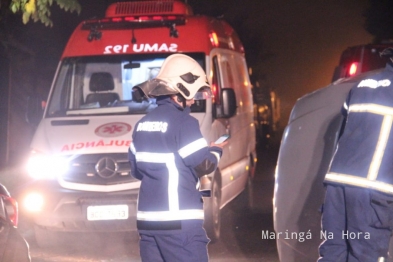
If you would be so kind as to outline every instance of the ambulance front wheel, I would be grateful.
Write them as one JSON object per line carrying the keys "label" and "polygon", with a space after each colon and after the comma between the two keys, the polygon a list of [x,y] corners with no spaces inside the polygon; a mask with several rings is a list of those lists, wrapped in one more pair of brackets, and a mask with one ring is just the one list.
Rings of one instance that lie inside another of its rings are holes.
{"label": "ambulance front wheel", "polygon": [[221,193],[220,173],[216,172],[214,176],[211,191],[211,197],[204,198],[204,208],[205,216],[204,227],[208,236],[212,243],[220,238],[221,219],[220,215]]}

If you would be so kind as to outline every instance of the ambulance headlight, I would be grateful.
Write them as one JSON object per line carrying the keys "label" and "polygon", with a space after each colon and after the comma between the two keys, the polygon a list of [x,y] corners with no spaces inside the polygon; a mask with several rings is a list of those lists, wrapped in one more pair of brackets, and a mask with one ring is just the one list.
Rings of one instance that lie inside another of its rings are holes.
{"label": "ambulance headlight", "polygon": [[30,212],[37,212],[41,211],[44,205],[44,196],[39,193],[33,192],[28,194],[24,197],[23,204],[24,209]]}
{"label": "ambulance headlight", "polygon": [[67,158],[58,156],[51,156],[40,154],[32,154],[29,159],[27,165],[27,170],[30,176],[36,179],[55,179],[60,176],[64,175],[68,170],[69,164]]}

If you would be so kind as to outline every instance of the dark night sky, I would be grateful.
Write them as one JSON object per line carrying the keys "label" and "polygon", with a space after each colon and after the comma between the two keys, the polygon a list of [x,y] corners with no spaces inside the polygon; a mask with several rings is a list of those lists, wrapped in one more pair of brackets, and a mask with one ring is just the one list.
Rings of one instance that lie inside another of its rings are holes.
{"label": "dark night sky", "polygon": [[[275,89],[281,98],[283,120],[285,124],[296,99],[311,91],[325,86],[329,84],[333,75],[334,68],[338,63],[341,52],[348,46],[369,43],[373,37],[363,29],[364,19],[361,15],[367,6],[367,0],[266,0],[262,1],[254,0],[243,0],[241,4],[235,4],[227,9],[226,17],[241,17],[241,23],[253,28],[253,34],[259,35],[262,40],[261,48],[263,48],[262,52],[268,54],[263,58],[262,66],[258,68],[260,73],[264,75],[263,85]],[[240,1],[228,0],[225,3],[235,3]]]}
{"label": "dark night sky", "polygon": [[367,5],[367,1],[355,0],[306,0],[300,1],[268,0],[263,2],[264,9],[268,9],[267,15],[261,15],[261,32],[266,42],[266,48],[275,55],[267,60],[263,67],[266,73],[266,84],[276,89],[281,98],[284,118],[288,115],[296,99],[311,91],[325,86],[330,83],[334,68],[338,63],[341,52],[347,47],[353,45],[368,43],[372,40],[372,36],[363,29],[364,20],[362,16],[363,11]]}
{"label": "dark night sky", "polygon": [[[233,0],[212,0],[208,1],[196,0],[189,0],[188,3],[199,13],[213,13],[212,5],[216,14],[224,14],[224,18],[235,23],[240,23],[251,30],[246,32],[246,41],[255,38],[261,39],[260,52],[265,54],[255,71],[264,76],[264,80],[262,84],[275,89],[281,98],[283,124],[286,124],[289,113],[297,98],[311,91],[325,86],[330,83],[334,68],[338,62],[340,54],[347,46],[368,43],[373,39],[363,28],[364,19],[362,13],[367,5],[367,0]],[[67,39],[73,29],[81,20],[95,16],[103,16],[106,4],[113,0],[80,0],[83,12],[79,15],[62,12],[55,8],[53,14],[54,28],[47,28],[38,24],[31,23],[27,28],[35,27],[39,31],[30,31],[38,37],[34,49],[43,54],[42,67],[52,68],[51,72],[52,76],[59,57]],[[246,48],[250,44],[242,39]]]}

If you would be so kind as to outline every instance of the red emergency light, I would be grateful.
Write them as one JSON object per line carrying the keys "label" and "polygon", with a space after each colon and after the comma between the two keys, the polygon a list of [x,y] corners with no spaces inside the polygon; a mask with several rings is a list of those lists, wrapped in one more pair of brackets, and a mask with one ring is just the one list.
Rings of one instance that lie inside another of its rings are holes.
{"label": "red emergency light", "polygon": [[105,17],[115,17],[130,16],[137,15],[135,16],[168,14],[177,15],[193,15],[193,11],[191,7],[182,1],[166,0],[162,0],[158,1],[132,1],[134,2],[126,1],[114,3],[109,6],[106,11]]}
{"label": "red emergency light", "polygon": [[137,19],[134,17],[124,17],[124,21],[134,21]]}
{"label": "red emergency light", "polygon": [[185,16],[179,15],[146,15],[142,16],[133,16],[117,17],[107,18],[96,20],[90,20],[83,22],[82,26],[82,30],[102,30],[125,29],[148,28],[159,27],[169,27],[174,24],[179,25],[184,25],[186,21]]}
{"label": "red emergency light", "polygon": [[214,32],[213,32],[209,34],[210,41],[211,43],[214,47],[218,47],[219,45],[219,41],[216,33]]}

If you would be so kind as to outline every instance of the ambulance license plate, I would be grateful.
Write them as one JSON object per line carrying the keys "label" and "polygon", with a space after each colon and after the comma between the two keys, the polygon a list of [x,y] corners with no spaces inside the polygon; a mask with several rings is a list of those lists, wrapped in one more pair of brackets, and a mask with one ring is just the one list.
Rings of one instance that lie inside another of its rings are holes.
{"label": "ambulance license plate", "polygon": [[89,221],[98,220],[115,220],[128,219],[128,206],[126,205],[106,205],[102,206],[88,206],[87,209],[87,218]]}

